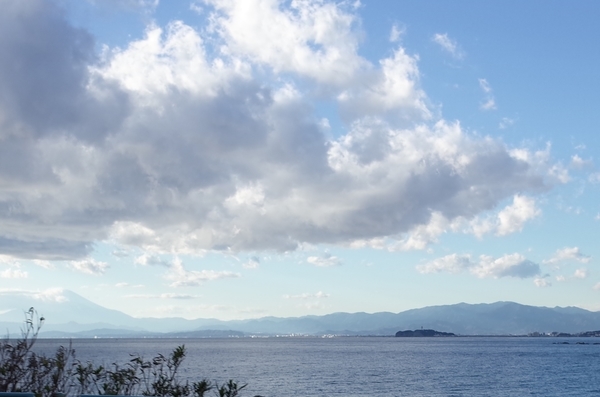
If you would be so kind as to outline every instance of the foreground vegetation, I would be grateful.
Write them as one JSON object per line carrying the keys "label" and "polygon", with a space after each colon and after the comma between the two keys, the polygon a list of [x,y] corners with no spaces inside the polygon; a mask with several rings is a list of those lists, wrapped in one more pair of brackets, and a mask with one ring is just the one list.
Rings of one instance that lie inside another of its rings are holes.
{"label": "foreground vegetation", "polygon": [[167,356],[160,354],[150,360],[146,360],[138,355],[131,355],[131,359],[125,364],[114,363],[107,367],[89,362],[84,363],[77,359],[72,346],[60,346],[52,357],[36,353],[32,350],[44,321],[44,317],[38,317],[33,307],[26,312],[26,319],[20,340],[11,341],[8,337],[0,343],[0,392],[32,392],[38,397],[52,397],[60,394],[71,396],[86,394],[113,395],[136,395],[166,397],[206,397],[208,392],[220,397],[241,397],[241,392],[246,386],[230,380],[222,385],[205,379],[191,382],[181,380],[177,374],[186,354],[185,345],[178,346]]}

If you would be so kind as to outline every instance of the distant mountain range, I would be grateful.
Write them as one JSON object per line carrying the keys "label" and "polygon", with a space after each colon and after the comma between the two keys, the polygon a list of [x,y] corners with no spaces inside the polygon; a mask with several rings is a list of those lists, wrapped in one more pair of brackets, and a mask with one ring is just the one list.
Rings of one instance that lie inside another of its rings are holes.
{"label": "distant mountain range", "polygon": [[377,313],[336,313],[320,316],[307,316],[290,318],[268,317],[246,320],[224,321],[213,319],[203,319],[189,320],[181,318],[135,318],[116,310],[107,309],[90,301],[71,291],[64,290],[60,295],[60,299],[43,299],[22,293],[1,293],[0,298],[0,329],[11,335],[19,335],[24,318],[24,311],[32,307],[47,318],[39,337],[224,337],[233,336],[301,334],[314,335],[334,334],[341,335],[394,335],[397,331],[423,328],[455,333],[459,335],[521,335],[533,332],[556,332],[575,333],[587,331],[600,330],[600,312],[593,312],[574,307],[556,308],[529,306],[511,302],[499,302],[488,304],[469,304],[463,303],[414,309],[398,313],[383,312]]}

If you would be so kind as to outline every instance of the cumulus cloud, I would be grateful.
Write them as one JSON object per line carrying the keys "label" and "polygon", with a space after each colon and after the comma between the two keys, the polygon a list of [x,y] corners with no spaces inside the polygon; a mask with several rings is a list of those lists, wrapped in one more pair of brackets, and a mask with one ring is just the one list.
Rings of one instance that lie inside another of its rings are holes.
{"label": "cumulus cloud", "polygon": [[164,260],[158,256],[152,255],[145,253],[135,259],[135,263],[138,264],[145,266],[162,266],[167,267],[171,266],[171,262]]}
{"label": "cumulus cloud", "polygon": [[[26,164],[34,158],[19,159],[16,152],[11,155],[11,150],[24,149],[23,145],[39,143],[40,139],[64,134],[88,142],[98,142],[113,128],[117,127],[122,120],[127,108],[127,96],[112,84],[90,74],[88,67],[95,59],[93,38],[85,31],[71,27],[64,21],[64,12],[51,1],[33,0],[26,2],[5,2],[0,20],[0,111],[0,136],[3,140],[4,168],[12,161],[16,178],[21,177],[32,182],[39,178],[50,180],[53,174],[38,161]],[[22,140],[26,136],[30,137],[28,141]],[[92,82],[95,88],[89,89]]]}
{"label": "cumulus cloud", "polygon": [[566,282],[571,281],[582,280],[588,278],[590,274],[589,270],[585,268],[579,268],[581,269],[577,269],[570,275],[565,275],[563,274],[556,276],[556,281],[561,282]]}
{"label": "cumulus cloud", "polygon": [[540,269],[539,265],[528,260],[520,254],[515,253],[496,258],[489,256],[481,255],[477,261],[472,260],[470,255],[451,254],[417,266],[417,270],[421,273],[436,273],[445,272],[457,274],[467,271],[480,278],[500,278],[504,277],[527,278],[533,277],[540,274]]}
{"label": "cumulus cloud", "polygon": [[576,169],[582,169],[590,167],[594,166],[593,165],[593,161],[590,159],[586,160],[579,156],[579,155],[576,154],[571,157],[571,160],[570,167]]}
{"label": "cumulus cloud", "polygon": [[480,261],[477,267],[473,268],[473,273],[480,277],[491,277],[496,278],[505,277],[528,278],[540,274],[540,269],[539,265],[528,260],[523,256],[519,254],[511,254],[495,259],[488,256],[481,256]]}
{"label": "cumulus cloud", "polygon": [[571,180],[571,176],[570,176],[566,167],[559,163],[557,163],[551,167],[549,171],[549,175],[553,177],[558,181],[563,184],[567,183]]}
{"label": "cumulus cloud", "polygon": [[342,117],[348,122],[370,116],[385,116],[387,120],[406,125],[407,122],[421,121],[430,119],[432,115],[427,105],[426,95],[420,88],[418,83],[420,74],[417,65],[417,58],[406,53],[404,49],[400,47],[394,52],[392,56],[381,60],[379,69],[364,75],[361,84],[352,86],[339,94],[337,98],[340,104]]}
{"label": "cumulus cloud", "polygon": [[238,278],[242,276],[238,273],[227,271],[201,270],[202,271],[190,270],[186,270],[180,259],[176,259],[168,272],[165,276],[165,279],[171,282],[170,287],[196,287],[201,285],[208,281],[212,281],[227,278]]}
{"label": "cumulus cloud", "polygon": [[481,238],[486,234],[492,233],[498,236],[503,236],[521,231],[527,222],[539,216],[541,212],[533,198],[520,195],[515,195],[512,202],[494,215],[478,216],[472,219],[464,217],[457,217],[453,220],[449,219],[440,212],[432,212],[428,222],[414,227],[409,231],[401,236],[394,236],[394,240],[373,239],[354,242],[351,246],[357,247],[368,246],[380,249],[386,248],[391,251],[425,250],[432,244],[437,242],[440,235],[450,232],[461,232],[471,234]]}
{"label": "cumulus cloud", "polygon": [[513,233],[517,231],[521,231],[525,222],[526,222],[538,216],[542,212],[535,206],[535,200],[531,198],[519,195],[516,195],[513,200],[513,204],[507,207],[498,214],[498,219],[499,223],[497,229],[497,234],[502,236]]}
{"label": "cumulus cloud", "polygon": [[21,263],[17,261],[10,257],[4,256],[0,256],[0,266],[7,267],[6,269],[0,271],[0,278],[13,279],[27,278],[29,274],[25,271],[21,270]]}
{"label": "cumulus cloud", "polygon": [[471,259],[470,255],[451,254],[446,256],[436,259],[425,264],[418,265],[417,270],[422,274],[447,272],[457,274],[477,266]]}
{"label": "cumulus cloud", "polygon": [[103,275],[110,266],[108,263],[104,262],[98,261],[92,258],[88,258],[80,261],[71,261],[69,266],[73,269],[82,273],[93,275]]}
{"label": "cumulus cloud", "polygon": [[367,62],[358,55],[359,37],[357,30],[357,17],[353,12],[354,6],[345,2],[336,3],[310,0],[306,1],[293,1],[287,8],[279,0],[247,0],[242,2],[233,0],[208,0],[207,3],[214,7],[215,12],[212,17],[214,28],[226,42],[226,50],[269,66],[276,72],[293,72],[325,84],[341,85],[354,78],[356,71],[368,66]]}
{"label": "cumulus cloud", "polygon": [[464,57],[464,53],[459,47],[455,40],[452,40],[446,33],[442,34],[438,33],[432,37],[432,41],[439,45],[443,50],[447,52],[451,55],[456,59],[461,59]]}
{"label": "cumulus cloud", "polygon": [[404,239],[390,245],[389,248],[392,251],[422,250],[428,247],[432,243],[437,242],[438,237],[452,227],[448,220],[438,212],[433,212],[427,224],[417,226],[410,231]]}
{"label": "cumulus cloud", "polygon": [[541,210],[537,207],[535,199],[526,196],[518,195],[514,195],[512,204],[508,205],[495,215],[483,217],[477,217],[468,222],[468,226],[464,229],[467,233],[471,233],[480,238],[484,235],[489,233],[493,233],[499,236],[503,236],[521,231],[527,222],[541,215]]}
{"label": "cumulus cloud", "polygon": [[[399,46],[375,64],[359,56],[361,32],[355,6],[348,2],[304,1],[299,2],[210,0],[205,13],[210,28],[199,30],[178,21],[165,26],[149,25],[144,36],[120,48],[107,48],[98,55],[91,35],[68,24],[64,12],[51,1],[35,0],[24,2],[7,2],[0,19],[0,253],[17,258],[72,261],[72,268],[91,274],[102,274],[109,265],[87,259],[97,241],[116,243],[127,249],[140,248],[149,254],[137,259],[151,265],[160,254],[200,254],[208,250],[227,251],[293,250],[302,244],[351,244],[392,239],[399,249],[422,249],[458,219],[471,220],[513,196],[517,206],[503,214],[495,230],[500,234],[518,231],[535,213],[526,196],[548,189],[546,179],[552,165],[548,154],[508,148],[498,139],[470,135],[459,124],[434,117],[419,82],[418,58]],[[347,128],[330,139],[314,109],[314,96],[338,106]],[[172,286],[197,285],[206,280],[238,276],[228,272],[186,271],[181,264],[170,266]],[[317,265],[332,264],[332,258],[314,257],[308,262]]]}
{"label": "cumulus cloud", "polygon": [[13,279],[26,278],[28,277],[28,273],[18,268],[10,268],[0,271],[0,278]]}
{"label": "cumulus cloud", "polygon": [[543,261],[543,263],[550,264],[558,264],[564,262],[572,262],[589,263],[591,260],[591,256],[582,253],[579,247],[565,247],[565,248],[557,250],[553,256],[549,259]]}
{"label": "cumulus cloud", "polygon": [[326,253],[321,256],[311,256],[307,258],[307,262],[315,266],[320,267],[328,267],[340,265],[341,263],[340,259],[337,257],[327,253]]}
{"label": "cumulus cloud", "polygon": [[548,280],[548,278],[544,276],[545,277],[538,277],[534,278],[534,284],[538,287],[543,288],[552,286],[552,285]]}

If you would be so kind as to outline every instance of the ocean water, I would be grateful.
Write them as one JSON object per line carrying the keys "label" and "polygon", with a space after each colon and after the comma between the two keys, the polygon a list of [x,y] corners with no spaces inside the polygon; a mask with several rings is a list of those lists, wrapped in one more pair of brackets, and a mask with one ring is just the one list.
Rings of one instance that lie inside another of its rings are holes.
{"label": "ocean water", "polygon": [[[251,396],[258,394],[266,397],[309,396],[495,396],[600,396],[600,345],[592,344],[600,341],[593,338],[525,338],[495,337],[421,338],[346,337],[342,338],[190,339],[101,339],[72,341],[78,359],[98,364],[125,363],[133,352],[148,359],[159,353],[168,354],[178,345],[185,344],[187,355],[181,373],[182,377],[191,380],[209,379],[220,383],[229,379],[248,384],[242,395]],[[64,340],[45,340],[39,339],[35,350],[51,353],[60,344],[69,344]]]}

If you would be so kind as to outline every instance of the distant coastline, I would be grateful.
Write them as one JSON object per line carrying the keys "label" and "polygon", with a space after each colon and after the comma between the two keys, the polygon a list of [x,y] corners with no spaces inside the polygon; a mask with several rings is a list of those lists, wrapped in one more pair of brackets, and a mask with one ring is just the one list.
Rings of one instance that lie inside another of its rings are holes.
{"label": "distant coastline", "polygon": [[371,313],[336,313],[298,317],[266,317],[237,320],[166,318],[136,318],[115,310],[104,308],[71,291],[62,291],[66,299],[59,301],[32,301],[20,295],[4,295],[0,307],[0,335],[21,335],[23,309],[33,306],[46,320],[39,336],[45,338],[169,338],[176,339],[262,337],[313,337],[370,336],[393,337],[400,330],[411,330],[428,329],[452,333],[456,336],[499,337],[600,337],[600,313],[572,307],[560,308],[534,307],[511,302],[498,302],[487,304],[469,304],[463,303],[414,309],[398,313],[385,312]]}

